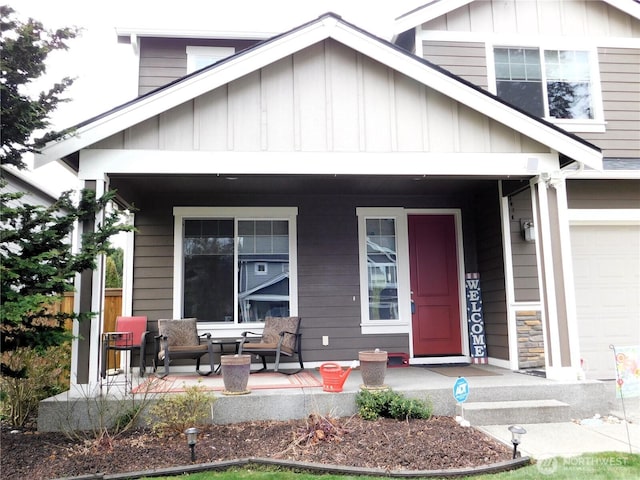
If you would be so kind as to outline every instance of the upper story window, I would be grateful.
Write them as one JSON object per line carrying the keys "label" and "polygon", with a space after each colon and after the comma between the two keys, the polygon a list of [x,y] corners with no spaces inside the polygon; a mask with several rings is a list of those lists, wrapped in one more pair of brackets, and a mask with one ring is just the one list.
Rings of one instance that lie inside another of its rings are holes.
{"label": "upper story window", "polygon": [[187,60],[187,74],[212,64],[235,53],[235,47],[200,46],[186,46]]}
{"label": "upper story window", "polygon": [[535,47],[495,47],[493,50],[495,70],[496,94],[501,98],[533,115],[551,120],[564,126],[573,123],[592,122],[599,119],[601,110],[598,77],[590,51],[573,49],[543,49]]}

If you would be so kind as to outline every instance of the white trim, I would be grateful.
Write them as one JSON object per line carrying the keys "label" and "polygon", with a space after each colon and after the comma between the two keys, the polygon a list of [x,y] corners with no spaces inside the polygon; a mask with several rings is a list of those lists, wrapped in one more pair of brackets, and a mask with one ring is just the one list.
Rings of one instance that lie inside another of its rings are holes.
{"label": "white trim", "polygon": [[[125,237],[123,273],[122,298],[122,315],[127,316],[132,316],[133,292],[133,277],[134,257],[135,235],[133,231],[123,233]],[[134,222],[135,214],[129,212],[127,220],[127,224],[132,226],[136,223]]]}
{"label": "white trim", "polygon": [[[541,312],[543,327],[545,358],[545,369],[550,368],[550,354],[556,363],[560,357],[559,335],[557,321],[550,321],[550,319],[557,319],[557,306],[555,294],[555,280],[553,274],[554,269],[552,251],[542,253],[542,246],[551,247],[551,228],[548,213],[548,205],[547,184],[537,177],[530,181],[532,193],[533,214],[537,228],[537,239],[535,243],[536,249],[537,266],[540,289],[540,297],[543,308]],[[542,275],[543,269],[546,275]]]}
{"label": "white trim", "polygon": [[49,143],[35,159],[34,164],[38,167],[82,149],[98,141],[201,95],[318,42],[331,38],[398,71],[403,74],[446,95],[459,102],[576,160],[596,169],[602,169],[602,155],[599,150],[571,138],[561,131],[552,128],[499,102],[453,77],[426,65],[421,61],[389,46],[376,38],[357,30],[333,16],[324,16],[314,22],[255,48],[248,50],[196,75],[186,77],[171,86],[156,91],[99,118],[81,127],[72,135],[60,141]]}
{"label": "white trim", "polygon": [[235,31],[207,30],[197,29],[198,30],[180,29],[154,28],[140,27],[116,27],[116,35],[120,37],[132,36],[136,36],[140,38],[145,37],[178,38],[185,38],[194,39],[198,38],[207,39],[225,39],[260,40],[264,40],[278,34],[278,32],[245,31],[241,32]]}
{"label": "white trim", "polygon": [[510,176],[530,176],[546,171],[559,170],[559,162],[557,153],[470,153],[390,152],[269,152],[190,151],[184,152],[145,150],[97,150],[87,149],[80,152],[79,178],[84,180],[102,178],[107,174],[125,173],[184,174],[212,174],[229,175],[252,174],[299,174],[362,175],[364,164],[368,175],[421,175]]}
{"label": "white trim", "polygon": [[571,225],[636,225],[640,224],[640,209],[568,209],[568,220]]}
{"label": "white trim", "polygon": [[474,0],[449,0],[439,1],[435,0],[412,12],[397,18],[393,27],[393,33],[400,34],[418,25],[421,25],[434,19],[446,14],[451,11],[464,6],[472,2]]}
{"label": "white trim", "polygon": [[[296,219],[298,212],[298,207],[174,207],[174,259],[173,282],[173,318],[183,318],[183,287],[182,283],[183,273],[182,255],[183,237],[183,220],[190,218],[229,218],[235,221],[246,219],[280,219],[288,221],[289,229],[289,309],[292,316],[298,316],[297,246],[297,224]],[[253,323],[249,324],[237,323],[237,309],[234,308],[234,323],[216,322],[198,322],[198,331],[202,333],[207,332],[215,332],[217,337],[225,338],[230,337],[237,337],[250,326],[251,330],[260,331],[265,326],[261,323]],[[237,271],[234,267],[234,305],[237,305]],[[234,248],[234,261],[236,266],[238,251]]]}
{"label": "white trim", "polygon": [[[397,18],[393,27],[393,33],[399,34],[412,28],[430,21],[468,4],[474,0],[435,0],[409,13]],[[640,5],[636,2],[628,0],[604,0],[602,1],[637,19],[640,19]]]}
{"label": "white trim", "polygon": [[557,193],[558,219],[559,225],[558,229],[561,253],[563,277],[564,281],[565,301],[570,362],[571,367],[575,369],[575,376],[580,366],[580,347],[579,340],[577,310],[575,294],[574,270],[573,263],[568,210],[566,182],[564,179],[554,185]]}
{"label": "white trim", "polygon": [[467,355],[451,355],[453,356],[435,357],[412,357],[408,360],[410,365],[436,365],[462,363],[471,363],[471,358]]}
{"label": "white trim", "polygon": [[423,30],[421,29],[416,32],[416,45],[420,44],[424,41],[435,41],[479,43],[488,43],[505,42],[513,44],[520,42],[525,42],[532,45],[542,42],[546,44],[557,43],[583,48],[625,48],[634,49],[640,47],[640,38],[626,37],[600,37],[596,36],[584,37],[569,37],[557,35],[538,35],[513,33],[475,32],[431,30]]}
{"label": "white trim", "polygon": [[587,170],[579,171],[569,168],[565,168],[561,170],[566,174],[567,181],[571,181],[573,179],[587,179],[616,180],[623,179],[640,180],[640,169],[636,170],[605,170],[601,171]]}
{"label": "white trim", "polygon": [[[90,387],[98,385],[100,381],[99,375],[101,335],[104,330],[104,305],[105,283],[105,266],[106,258],[103,253],[96,258],[96,268],[92,270],[91,301],[91,312],[96,312],[96,316],[86,321],[90,322],[89,350],[88,383]],[[95,192],[96,198],[102,197],[107,189],[105,180],[96,182]],[[105,215],[105,210],[103,209],[96,213],[95,220],[94,231],[104,223]]]}
{"label": "white trim", "polygon": [[[485,46],[487,70],[487,80],[488,90],[497,96],[497,82],[496,78],[494,48],[532,48],[538,49],[542,76],[541,80],[543,99],[544,120],[571,132],[605,133],[606,127],[602,95],[602,88],[599,69],[598,54],[596,46],[590,46],[583,41],[560,39],[552,41],[547,38],[538,38],[536,42],[517,37],[512,37],[497,37],[490,41],[486,41]],[[547,77],[544,50],[572,50],[587,51],[589,59],[589,79],[591,86],[591,101],[593,109],[593,119],[559,119],[548,116],[549,108],[546,81]]]}
{"label": "white trim", "polygon": [[511,362],[503,359],[499,359],[494,357],[488,357],[488,364],[494,366],[510,370],[517,370],[517,367],[516,369],[512,368],[511,363]]}
{"label": "white trim", "polygon": [[[362,335],[375,334],[390,334],[405,333],[410,334],[411,324],[409,272],[407,219],[406,210],[401,207],[356,207],[358,231],[359,270],[360,285],[361,331]],[[398,319],[386,320],[369,320],[369,311],[368,272],[366,238],[366,219],[395,219],[396,254],[398,309]]]}
{"label": "white trim", "polygon": [[510,369],[515,370],[519,368],[518,341],[516,312],[514,307],[515,303],[515,284],[513,272],[513,264],[511,236],[510,228],[509,197],[503,196],[501,180],[498,184],[500,201],[501,228],[503,248],[503,255],[505,279],[505,287],[507,314],[507,327],[509,359],[508,364]]}

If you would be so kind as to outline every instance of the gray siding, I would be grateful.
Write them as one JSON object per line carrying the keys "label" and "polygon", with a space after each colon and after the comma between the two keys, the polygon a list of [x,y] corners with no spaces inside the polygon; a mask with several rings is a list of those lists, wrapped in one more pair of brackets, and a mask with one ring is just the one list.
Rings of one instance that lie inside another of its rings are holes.
{"label": "gray siding", "polygon": [[487,89],[487,71],[485,49],[484,43],[478,42],[423,41],[423,57],[435,64],[440,66],[478,86]]}
{"label": "gray siding", "polygon": [[516,302],[528,301],[540,301],[535,243],[529,243],[524,241],[521,232],[520,219],[526,219],[533,220],[533,216],[531,200],[531,191],[527,189],[509,198],[510,231],[513,267],[514,287],[514,296]]}
{"label": "gray siding", "polygon": [[209,46],[234,47],[237,52],[257,42],[244,40],[220,40],[173,38],[140,38],[139,84],[138,94],[142,95],[179,78],[185,75],[187,71],[187,61],[186,46]]}
{"label": "gray siding", "polygon": [[581,134],[582,137],[600,147],[603,151],[603,156],[611,158],[640,158],[640,49],[600,48],[598,52],[602,91],[604,113],[606,124],[606,133],[589,133]]}
{"label": "gray siding", "polygon": [[[473,210],[465,206],[476,203],[472,195],[454,200],[447,197],[394,195],[383,197],[372,197],[361,195],[328,195],[312,194],[297,196],[263,195],[256,197],[250,195],[198,196],[173,194],[170,205],[161,199],[156,199],[157,206],[151,209],[143,208],[136,215],[136,228],[133,307],[134,314],[148,316],[151,331],[155,331],[157,318],[172,317],[173,247],[173,205],[243,205],[298,206],[297,229],[299,314],[303,319],[302,330],[305,361],[350,360],[357,358],[357,352],[364,349],[381,348],[393,352],[409,352],[408,338],[407,334],[385,335],[362,335],[360,324],[360,298],[356,206],[405,206],[409,208],[462,208],[464,218],[466,263],[468,271],[478,271],[475,262],[475,243],[467,240],[475,238]],[[480,235],[481,278],[487,319],[492,332],[498,332],[499,338],[493,341],[494,351],[503,347],[502,330],[506,330],[504,299],[504,282],[498,211],[488,203],[497,203],[497,194],[491,190],[490,198],[482,203],[482,231],[499,228],[488,237]],[[323,335],[329,336],[329,347],[323,347],[321,341]],[[485,203],[490,211],[484,212]],[[496,219],[487,219],[487,214]]]}
{"label": "gray siding", "polygon": [[640,183],[636,180],[569,180],[567,186],[568,207],[571,209],[637,209],[640,205]]}
{"label": "gray siding", "polygon": [[497,188],[483,192],[475,198],[475,208],[479,226],[476,232],[477,242],[478,271],[480,274],[488,355],[495,358],[504,359],[509,359],[504,266],[500,219],[499,196]]}

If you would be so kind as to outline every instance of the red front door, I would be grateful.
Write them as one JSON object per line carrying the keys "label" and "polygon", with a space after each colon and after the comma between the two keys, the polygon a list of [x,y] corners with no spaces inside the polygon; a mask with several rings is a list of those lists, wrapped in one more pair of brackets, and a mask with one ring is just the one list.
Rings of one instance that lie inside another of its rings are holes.
{"label": "red front door", "polygon": [[454,215],[413,215],[408,217],[410,268],[410,280],[414,310],[412,317],[414,356],[433,356],[458,355],[462,353],[461,344],[458,266]]}

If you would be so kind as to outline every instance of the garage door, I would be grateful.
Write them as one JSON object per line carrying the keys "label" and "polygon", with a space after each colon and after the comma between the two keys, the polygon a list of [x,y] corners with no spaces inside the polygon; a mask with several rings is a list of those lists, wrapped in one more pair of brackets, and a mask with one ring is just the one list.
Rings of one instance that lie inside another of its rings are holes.
{"label": "garage door", "polygon": [[571,236],[574,264],[580,350],[584,363],[587,379],[615,379],[614,358],[609,345],[623,346],[640,344],[640,225],[611,226],[575,225],[571,227]]}

